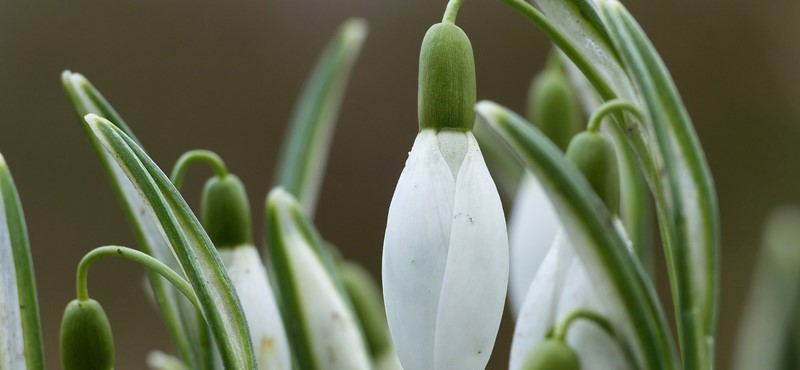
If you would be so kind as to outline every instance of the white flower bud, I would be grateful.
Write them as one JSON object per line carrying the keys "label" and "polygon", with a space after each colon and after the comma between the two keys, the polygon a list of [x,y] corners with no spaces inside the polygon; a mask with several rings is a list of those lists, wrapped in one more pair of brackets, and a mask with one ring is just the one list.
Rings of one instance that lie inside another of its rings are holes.
{"label": "white flower bud", "polygon": [[499,197],[472,132],[423,130],[418,135],[397,186],[389,211],[383,253],[383,281],[388,323],[404,370],[484,369],[492,351],[503,310],[508,280],[508,244],[505,221]]}

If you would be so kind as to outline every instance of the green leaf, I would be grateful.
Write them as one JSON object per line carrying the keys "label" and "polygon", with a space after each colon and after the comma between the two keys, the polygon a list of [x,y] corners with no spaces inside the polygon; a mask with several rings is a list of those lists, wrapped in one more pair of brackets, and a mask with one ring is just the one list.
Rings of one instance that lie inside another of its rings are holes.
{"label": "green leaf", "polygon": [[128,178],[139,196],[140,212],[151,213],[150,217],[157,219],[179,261],[201,304],[203,317],[210,328],[221,354],[224,365],[229,369],[256,369],[255,358],[243,311],[226,270],[214,246],[193,213],[169,179],[132,139],[106,119],[91,114],[86,117],[87,124],[99,142]]}
{"label": "green leaf", "polygon": [[482,153],[486,160],[492,176],[502,194],[509,199],[513,199],[523,179],[524,169],[505,145],[497,137],[491,130],[483,125],[476,125],[473,129],[473,133],[479,142]]}
{"label": "green leaf", "polygon": [[138,144],[140,143],[123,119],[103,96],[84,76],[79,73],[74,73],[66,69],[62,74],[62,84],[67,94],[70,99],[80,121],[82,122],[84,116],[91,113],[96,114],[107,119],[113,123]]}
{"label": "green leaf", "polygon": [[367,33],[367,23],[360,19],[350,19],[345,22],[331,41],[319,60],[302,93],[294,112],[280,157],[276,178],[276,185],[282,186],[299,199],[308,215],[313,216],[324,175],[326,163],[334,131],[337,116],[342,102],[349,77]]}
{"label": "green leaf", "polygon": [[739,328],[737,345],[733,358],[734,369],[739,370],[759,369],[768,370],[797,369],[796,365],[792,367],[786,363],[787,353],[794,353],[795,358],[799,353],[790,345],[800,332],[796,332],[798,317],[797,313],[800,306],[800,241],[800,209],[793,207],[783,207],[773,212],[766,225],[761,249],[754,273],[754,277]]}
{"label": "green leaf", "polygon": [[638,369],[679,369],[668,326],[655,290],[638,260],[630,253],[614,227],[612,216],[577,168],[567,160],[556,146],[539,131],[520,117],[505,108],[490,102],[480,102],[477,107],[478,112],[515,152],[525,165],[538,178],[548,195],[590,276],[600,289],[608,305],[622,304],[609,319],[622,336],[622,340],[637,354]]}
{"label": "green leaf", "polygon": [[[204,323],[200,319],[199,314],[190,302],[166,280],[152,272],[148,272],[154,295],[174,342],[184,361],[197,369],[208,369],[211,364],[211,352]],[[175,258],[157,220],[150,212],[145,212],[141,197],[120,166],[101,145],[88,126],[83,125],[100,159],[112,185],[128,217],[129,222],[137,237],[141,250],[159,260],[182,274],[179,263]],[[93,85],[81,74],[65,71],[62,75],[62,83],[82,124],[85,114],[96,114],[110,121],[141,147],[132,132],[113,108]]]}
{"label": "green leaf", "polygon": [[35,278],[26,226],[20,200],[12,177],[3,156],[0,153],[0,370],[15,370],[19,369],[44,370],[43,345]]}
{"label": "green leaf", "polygon": [[298,368],[306,370],[357,370],[370,368],[369,352],[346,294],[336,281],[334,274],[320,252],[324,247],[313,226],[307,219],[299,202],[283,189],[277,187],[269,194],[266,206],[271,263],[277,287],[276,293],[282,305],[281,309],[294,352]]}
{"label": "green leaf", "polygon": [[646,123],[648,132],[652,136],[662,175],[658,177],[662,194],[655,194],[665,243],[678,319],[679,337],[683,354],[684,366],[687,370],[712,368],[714,361],[714,341],[719,289],[719,221],[717,200],[713,182],[707,162],[689,116],[669,73],[660,57],[642,30],[625,8],[618,1],[603,1],[600,6],[602,15],[630,76],[642,98],[648,119]]}

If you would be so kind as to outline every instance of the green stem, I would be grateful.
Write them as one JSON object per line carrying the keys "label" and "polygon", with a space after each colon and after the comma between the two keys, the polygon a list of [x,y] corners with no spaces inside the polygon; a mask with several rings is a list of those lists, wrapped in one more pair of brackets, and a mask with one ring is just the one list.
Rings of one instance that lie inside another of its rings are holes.
{"label": "green stem", "polygon": [[594,323],[612,337],[617,337],[610,322],[605,317],[598,313],[590,310],[583,309],[579,309],[570,313],[555,329],[553,333],[553,338],[560,341],[565,341],[568,330],[572,323],[578,319],[585,319]]}
{"label": "green stem", "polygon": [[458,12],[462,4],[463,4],[464,0],[450,0],[448,4],[444,15],[442,21],[443,22],[455,23]]}
{"label": "green stem", "polygon": [[199,309],[201,309],[199,302],[190,284],[184,279],[179,274],[163,263],[152,257],[142,252],[130,248],[119,246],[102,246],[94,249],[85,255],[79,264],[77,274],[77,298],[83,302],[89,298],[87,283],[88,269],[93,262],[101,258],[111,256],[116,256],[128,259],[146,266],[169,281],[179,290]]}
{"label": "green stem", "polygon": [[177,160],[170,177],[171,180],[176,189],[180,190],[182,186],[183,178],[188,168],[192,163],[200,161],[205,162],[211,166],[217,177],[221,178],[227,175],[228,171],[224,162],[218,154],[208,150],[192,150],[185,153]]}
{"label": "green stem", "polygon": [[644,121],[644,116],[637,106],[631,102],[623,99],[614,99],[606,102],[599,107],[591,116],[588,125],[588,131],[594,132],[598,132],[603,121],[608,114],[620,111],[627,111],[635,115],[640,121]]}

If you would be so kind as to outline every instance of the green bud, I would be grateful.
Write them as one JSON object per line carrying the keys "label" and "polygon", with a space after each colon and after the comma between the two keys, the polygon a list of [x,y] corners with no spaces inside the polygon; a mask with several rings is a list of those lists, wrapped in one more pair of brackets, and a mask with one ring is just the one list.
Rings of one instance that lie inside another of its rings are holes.
{"label": "green bud", "polygon": [[339,272],[346,290],[350,298],[370,349],[373,358],[378,358],[385,352],[393,349],[381,293],[372,276],[362,267],[353,263],[346,262],[339,264]]}
{"label": "green bud", "polygon": [[65,370],[108,370],[113,368],[114,356],[114,347],[110,323],[104,311],[99,303],[93,299],[81,300],[76,299],[70,302],[66,307],[62,321],[60,338],[62,365]]}
{"label": "green bud", "polygon": [[544,341],[532,350],[522,368],[524,370],[578,370],[581,368],[579,358],[571,348],[566,344],[558,340],[553,339],[549,339]]}
{"label": "green bud", "polygon": [[613,143],[600,133],[587,131],[577,134],[570,143],[566,155],[578,168],[587,179],[594,190],[612,213],[617,214],[619,206],[619,175],[617,158]]}
{"label": "green bud", "polygon": [[564,152],[570,141],[581,129],[583,123],[579,103],[565,74],[560,67],[550,67],[535,77],[531,84],[529,91],[527,109],[527,117],[535,125]]}
{"label": "green bud", "polygon": [[418,116],[420,129],[432,128],[437,131],[442,130],[471,131],[475,121],[476,87],[475,65],[471,43],[462,29],[452,23],[440,23],[431,27],[426,34],[421,47],[418,94]]}
{"label": "green bud", "polygon": [[251,216],[249,202],[244,185],[238,177],[232,174],[228,174],[223,177],[214,176],[206,182],[203,192],[201,206],[201,220],[206,231],[217,248],[230,248],[244,244],[252,244],[252,233]]}

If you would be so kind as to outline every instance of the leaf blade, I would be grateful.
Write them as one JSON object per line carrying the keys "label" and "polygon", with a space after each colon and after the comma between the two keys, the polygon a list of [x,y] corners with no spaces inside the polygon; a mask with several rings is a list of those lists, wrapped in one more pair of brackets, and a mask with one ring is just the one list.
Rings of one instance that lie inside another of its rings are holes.
{"label": "leaf blade", "polygon": [[660,178],[665,194],[661,207],[669,227],[665,238],[670,246],[671,262],[675,287],[676,312],[680,313],[679,335],[684,355],[684,366],[688,369],[707,369],[713,364],[714,354],[713,346],[719,291],[719,218],[716,194],[710,170],[689,116],[672,79],[658,54],[642,30],[625,8],[616,1],[604,1],[601,6],[602,15],[607,21],[612,38],[617,45],[629,74],[641,95],[650,120],[649,130],[655,138],[655,148],[658,152],[666,175]]}
{"label": "leaf blade", "polygon": [[[174,257],[159,225],[146,210],[147,206],[142,203],[138,194],[120,167],[101,145],[82,118],[87,114],[97,114],[111,122],[141,146],[130,129],[115,110],[95,87],[81,74],[65,71],[62,75],[62,84],[98,156],[112,186],[122,206],[142,250],[180,273],[179,263]],[[160,276],[152,272],[148,272],[149,279],[157,303],[173,340],[183,360],[193,368],[208,369],[211,364],[211,357],[202,355],[202,350],[209,347],[205,344],[202,323],[198,322],[199,316],[192,304],[176,289]]]}
{"label": "leaf blade", "polygon": [[367,28],[366,22],[360,19],[349,19],[342,25],[321,56],[300,97],[291,120],[283,148],[280,154],[276,176],[276,186],[282,186],[298,198],[308,214],[313,216],[325,170],[325,164],[334,132],[337,115],[342,102],[350,73],[356,61],[366,36]]}
{"label": "leaf blade", "polygon": [[[41,326],[34,270],[26,226],[19,196],[7,165],[0,153],[0,257],[0,291],[4,291],[10,299],[0,298],[0,347],[0,369],[30,369],[37,370],[44,369],[44,358]],[[15,351],[23,351],[17,358],[9,358],[8,353],[4,353],[8,347],[19,346]],[[19,328],[19,333],[8,332]],[[13,277],[6,273],[12,271]],[[13,306],[7,307],[8,302]]]}
{"label": "leaf blade", "polygon": [[120,166],[144,199],[157,218],[201,304],[203,316],[211,329],[221,353],[226,368],[245,369],[256,369],[255,357],[243,312],[230,279],[214,246],[198,221],[168,178],[132,139],[125,136],[124,132],[107,120],[94,115],[85,117],[90,128],[103,146]]}

